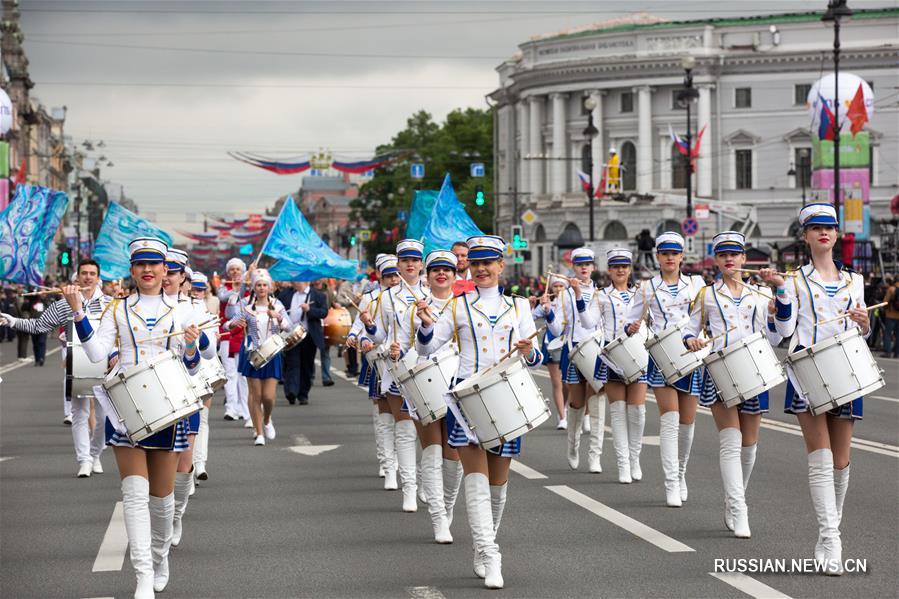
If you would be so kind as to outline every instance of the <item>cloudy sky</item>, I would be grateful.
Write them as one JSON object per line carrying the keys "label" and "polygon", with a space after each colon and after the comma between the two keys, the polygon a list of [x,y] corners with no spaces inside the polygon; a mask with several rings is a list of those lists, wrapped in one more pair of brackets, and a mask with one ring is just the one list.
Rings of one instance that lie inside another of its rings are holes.
{"label": "cloudy sky", "polygon": [[[233,161],[225,152],[239,149],[279,157],[296,156],[326,148],[343,157],[369,157],[377,144],[387,142],[413,112],[422,108],[441,118],[454,107],[485,107],[484,96],[496,86],[495,67],[532,36],[600,21],[642,10],[671,20],[824,9],[826,1],[719,0],[461,1],[120,0],[98,1],[20,0],[25,41],[36,96],[47,106],[67,106],[66,132],[76,140],[105,140],[102,153],[115,163],[102,176],[122,184],[143,212],[155,213],[158,223],[169,230],[184,222],[184,212],[258,211],[299,186],[300,176],[276,176]],[[895,1],[852,1],[855,8],[895,5]]]}

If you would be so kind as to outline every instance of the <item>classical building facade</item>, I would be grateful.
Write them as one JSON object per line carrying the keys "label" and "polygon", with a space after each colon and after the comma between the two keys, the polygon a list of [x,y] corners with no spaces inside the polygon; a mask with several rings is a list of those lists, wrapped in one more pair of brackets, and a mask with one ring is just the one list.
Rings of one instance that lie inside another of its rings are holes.
{"label": "classical building facade", "polygon": [[[670,129],[685,135],[686,112],[676,95],[684,88],[683,57],[694,57],[693,82],[699,96],[691,110],[694,142],[699,129],[706,128],[692,181],[694,203],[711,205],[714,211],[701,221],[694,250],[699,257],[713,234],[724,228],[743,228],[754,245],[762,249],[793,240],[804,185],[808,188],[811,144],[806,98],[813,82],[832,70],[833,26],[822,22],[820,12],[743,18],[670,22],[643,14],[556,35],[538,37],[520,45],[518,54],[498,67],[500,86],[490,96],[495,103],[495,187],[497,224],[500,234],[509,235],[512,224],[522,224],[531,249],[526,268],[536,275],[568,249],[589,239],[589,209],[578,175],[588,143],[593,154],[592,177],[598,183],[612,148],[621,162],[621,193],[594,204],[596,246],[631,242],[641,230],[679,229],[685,211],[686,168],[672,141]],[[871,193],[872,239],[876,242],[878,220],[886,217],[899,180],[899,69],[899,9],[859,11],[842,28],[841,72],[852,72],[870,83],[877,103],[867,128],[871,141]],[[591,140],[585,133],[591,103],[593,124],[599,132]],[[522,223],[521,217],[530,210],[537,218]]]}

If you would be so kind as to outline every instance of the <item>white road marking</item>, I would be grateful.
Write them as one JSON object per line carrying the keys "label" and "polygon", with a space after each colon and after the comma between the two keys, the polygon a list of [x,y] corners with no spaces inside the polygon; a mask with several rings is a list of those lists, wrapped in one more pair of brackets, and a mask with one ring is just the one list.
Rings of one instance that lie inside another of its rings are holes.
{"label": "white road marking", "polygon": [[513,459],[510,465],[510,469],[515,472],[528,479],[533,480],[547,479],[548,477],[529,467],[518,461]]}
{"label": "white road marking", "polygon": [[790,599],[789,596],[751,577],[741,573],[708,573],[712,576],[745,593],[757,599]]}
{"label": "white road marking", "polygon": [[116,599],[113,597],[94,597],[92,598],[84,598],[87,599]]}
{"label": "white road marking", "polygon": [[412,599],[445,599],[445,596],[436,587],[424,586],[418,586],[414,587],[407,587],[407,591]]}
{"label": "white road marking", "polygon": [[297,435],[293,438],[295,439],[295,443],[300,446],[309,446],[312,444],[311,443],[308,438],[304,435]]}
{"label": "white road marking", "polygon": [[115,507],[92,569],[93,572],[121,571],[128,545],[128,540],[124,522],[122,502],[116,502]]}
{"label": "white road marking", "polygon": [[286,448],[295,453],[308,456],[317,456],[328,451],[331,451],[341,446],[339,445],[321,445],[317,446],[311,445],[299,445]]}
{"label": "white road marking", "polygon": [[16,456],[9,456],[5,457],[0,457],[0,462],[6,461],[8,460],[12,460],[16,458]]}
{"label": "white road marking", "polygon": [[874,399],[892,402],[899,403],[899,398],[875,395],[869,395],[871,396],[866,396]]}
{"label": "white road marking", "polygon": [[652,544],[668,552],[694,552],[694,549],[628,516],[609,507],[602,503],[567,486],[546,486],[547,489],[595,514],[611,523],[616,525]]}
{"label": "white road marking", "polygon": [[[3,367],[0,367],[0,374],[4,374],[28,364],[33,364],[33,359],[28,359],[30,360],[19,362],[20,361],[15,362]],[[46,356],[48,357],[60,351],[60,347],[57,347],[46,352]]]}

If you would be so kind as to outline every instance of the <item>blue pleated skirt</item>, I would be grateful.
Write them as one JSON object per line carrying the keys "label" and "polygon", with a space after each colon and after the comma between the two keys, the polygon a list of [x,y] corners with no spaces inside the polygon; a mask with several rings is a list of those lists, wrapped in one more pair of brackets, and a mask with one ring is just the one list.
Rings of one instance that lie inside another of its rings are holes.
{"label": "blue pleated skirt", "polygon": [[[702,385],[701,392],[699,396],[699,401],[700,405],[709,408],[716,402],[721,401],[718,395],[718,391],[712,378],[708,371],[703,368]],[[748,414],[761,414],[769,411],[769,393],[766,391],[758,395],[739,404],[738,412]]]}
{"label": "blue pleated skirt", "polygon": [[131,443],[126,435],[116,431],[107,417],[105,427],[106,445],[121,447],[137,447],[145,449],[155,449],[181,452],[189,448],[188,437],[188,428],[187,419],[180,420],[175,424],[152,435],[135,444]]}
{"label": "blue pleated skirt", "polygon": [[701,395],[702,385],[702,378],[704,371],[704,367],[700,367],[670,385],[666,383],[665,378],[661,371],[655,365],[651,354],[648,361],[647,376],[647,382],[652,388],[671,387],[682,392],[697,396]]}
{"label": "blue pleated skirt", "polygon": [[[475,443],[471,443],[468,438],[462,425],[456,419],[453,411],[448,409],[445,416],[446,427],[448,438],[448,445],[452,447],[462,447],[470,445],[478,445]],[[485,450],[489,453],[503,457],[515,457],[520,455],[521,451],[521,436],[497,447]],[[459,383],[465,379],[459,379],[454,382],[453,386]]]}

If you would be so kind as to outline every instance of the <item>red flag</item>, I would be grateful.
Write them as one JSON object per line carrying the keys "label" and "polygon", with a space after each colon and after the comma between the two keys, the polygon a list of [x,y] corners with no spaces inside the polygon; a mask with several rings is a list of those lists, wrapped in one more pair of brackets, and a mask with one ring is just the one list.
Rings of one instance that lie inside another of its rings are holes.
{"label": "red flag", "polygon": [[600,199],[605,195],[605,191],[607,183],[607,167],[602,168],[601,178],[599,184],[596,188],[594,196],[598,199]]}
{"label": "red flag", "polygon": [[691,150],[691,172],[696,172],[696,159],[700,153],[701,140],[706,129],[706,126],[704,125],[698,134],[695,144]]}
{"label": "red flag", "polygon": [[25,182],[26,172],[26,166],[27,164],[26,159],[22,159],[21,163],[18,170],[14,183],[14,186],[26,183]]}
{"label": "red flag", "polygon": [[860,84],[848,108],[847,117],[851,123],[850,129],[853,137],[862,129],[864,125],[869,120],[865,105],[862,85]]}

